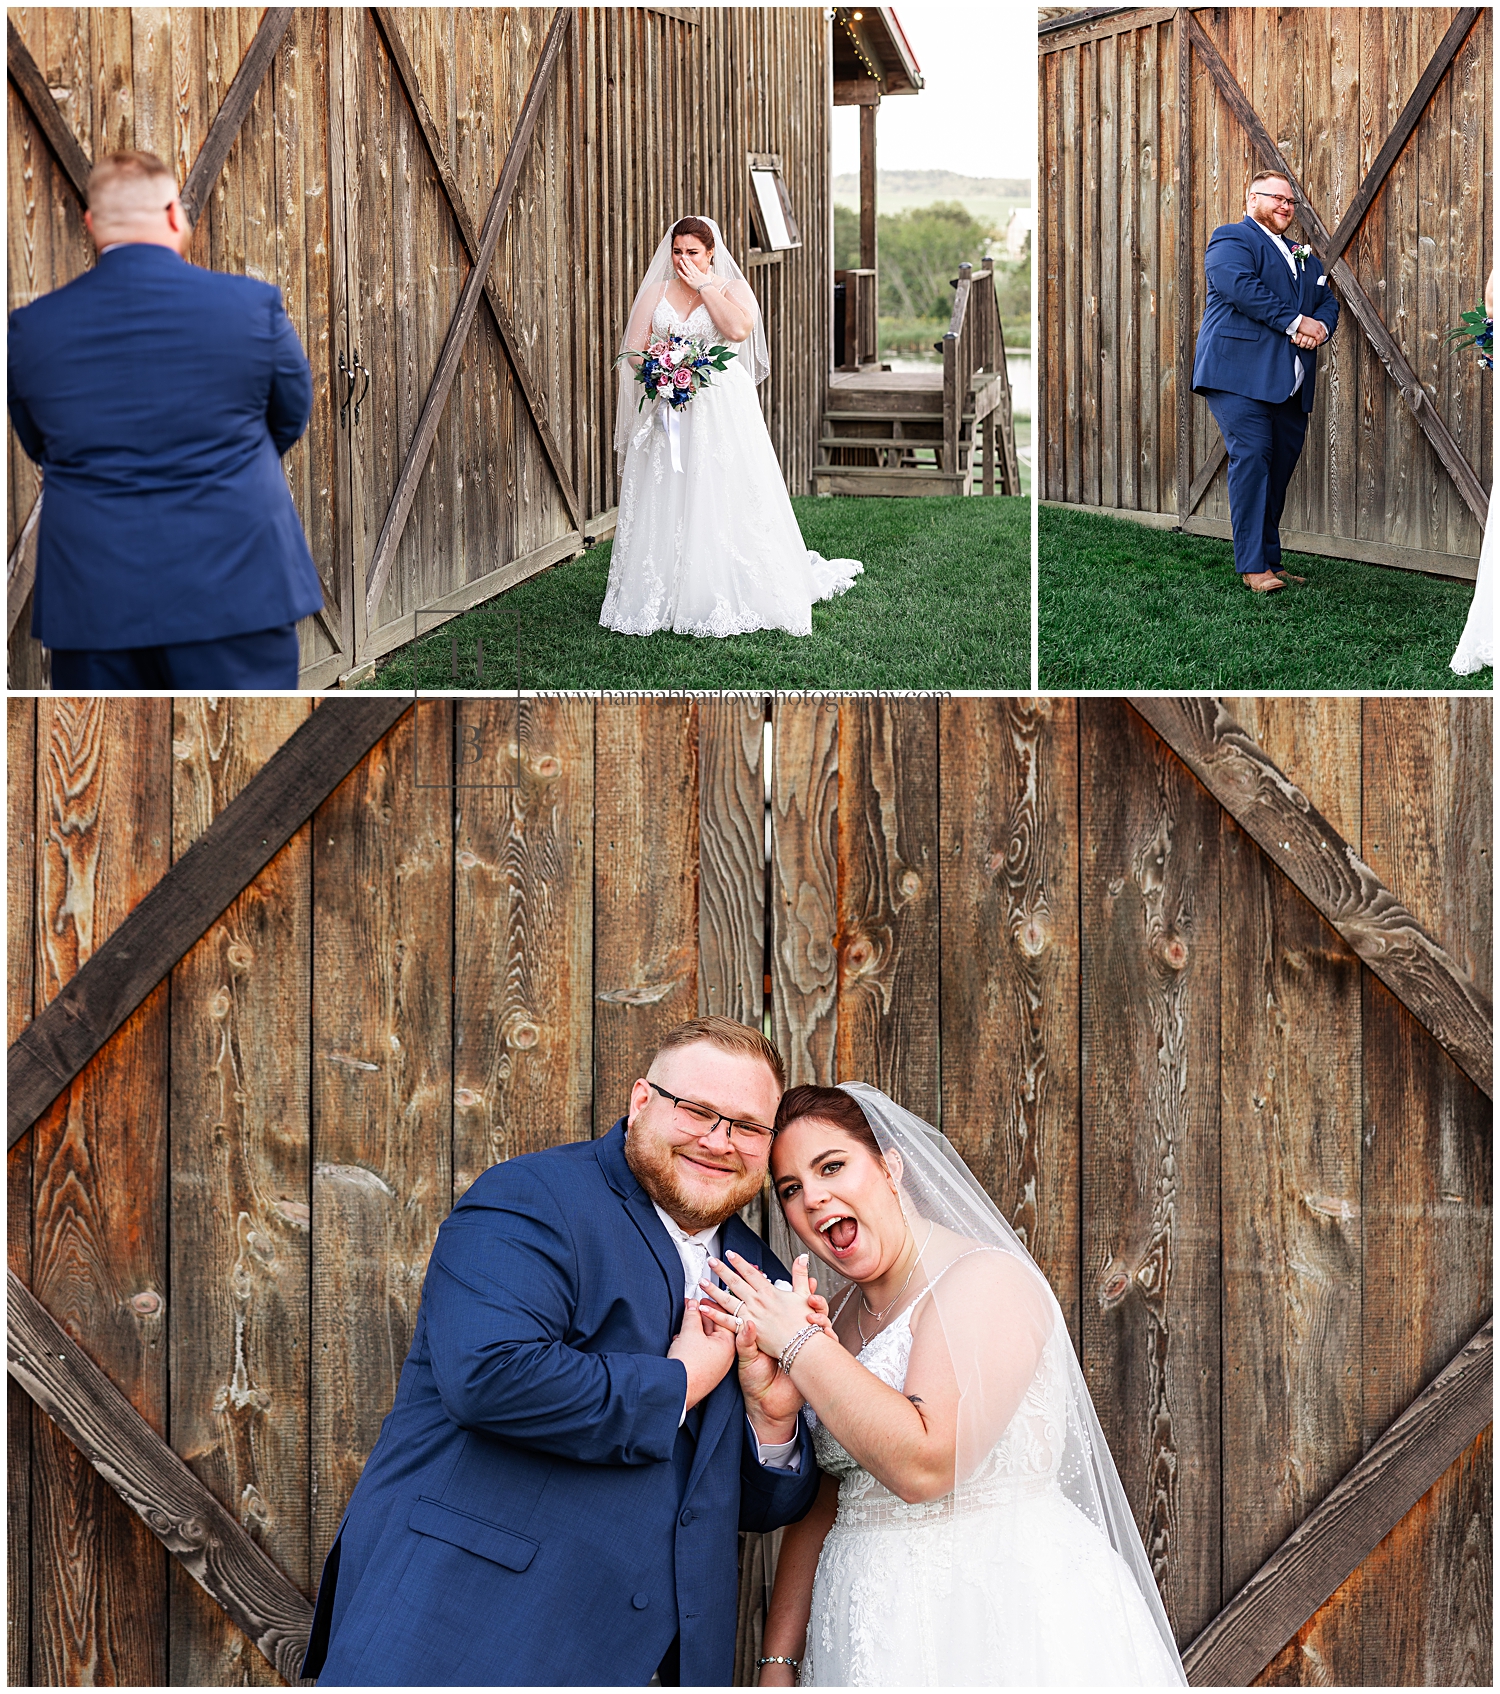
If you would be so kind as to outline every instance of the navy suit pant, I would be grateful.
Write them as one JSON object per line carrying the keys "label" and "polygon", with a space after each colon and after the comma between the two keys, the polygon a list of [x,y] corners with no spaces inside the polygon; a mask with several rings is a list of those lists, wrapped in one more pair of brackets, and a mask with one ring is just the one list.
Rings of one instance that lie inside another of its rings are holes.
{"label": "navy suit pant", "polygon": [[201,642],[111,650],[58,649],[51,652],[51,685],[53,689],[107,692],[180,688],[219,690],[294,690],[298,687],[299,646],[295,622],[269,629]]}
{"label": "navy suit pant", "polygon": [[1301,390],[1284,402],[1270,403],[1221,390],[1201,390],[1228,449],[1228,485],[1235,568],[1242,576],[1280,568],[1281,553],[1279,529],[1287,488],[1303,447],[1307,426]]}

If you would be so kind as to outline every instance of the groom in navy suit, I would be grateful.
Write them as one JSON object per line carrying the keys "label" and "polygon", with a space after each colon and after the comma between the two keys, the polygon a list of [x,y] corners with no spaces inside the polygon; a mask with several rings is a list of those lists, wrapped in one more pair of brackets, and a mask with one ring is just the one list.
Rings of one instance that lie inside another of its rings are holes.
{"label": "groom in navy suit", "polygon": [[1287,487],[1301,452],[1314,397],[1318,349],[1337,325],[1339,308],[1317,256],[1295,248],[1284,239],[1296,206],[1290,181],[1274,172],[1262,172],[1251,182],[1244,220],[1215,229],[1206,249],[1207,305],[1198,334],[1192,389],[1204,395],[1228,449],[1228,484],[1235,567],[1248,589],[1271,592],[1284,586],[1279,528]]}
{"label": "groom in navy suit", "polygon": [[415,1334],[394,1400],[325,1562],[303,1673],[325,1685],[647,1685],[730,1684],[735,1666],[738,1530],[768,1531],[804,1516],[817,1494],[819,1475],[791,1381],[744,1336],[738,1360],[735,1335],[705,1322],[693,1298],[710,1257],[734,1251],[779,1279],[786,1271],[735,1213],[761,1190],[784,1073],[778,1052],[756,1029],[709,1017],[672,1030],[631,1094],[629,1113],[602,1138],[512,1158],[479,1176],[440,1228],[427,1270]]}
{"label": "groom in navy suit", "polygon": [[31,632],[51,651],[53,687],[107,690],[151,688],[296,688],[298,679],[297,621],[322,607],[322,589],[280,462],[308,426],[313,388],[307,359],[275,286],[186,263],[192,231],[170,171],[151,154],[127,151],[102,158],[90,174],[85,222],[98,253],[98,263],[68,284],[11,313],[8,340],[8,409],[22,448],[44,471]]}

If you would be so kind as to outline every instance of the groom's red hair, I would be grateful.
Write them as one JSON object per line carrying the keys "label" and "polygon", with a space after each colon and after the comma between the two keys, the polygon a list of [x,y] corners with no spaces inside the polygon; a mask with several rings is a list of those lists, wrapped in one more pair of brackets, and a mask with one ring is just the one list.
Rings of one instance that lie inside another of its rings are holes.
{"label": "groom's red hair", "polygon": [[777,1048],[761,1031],[726,1017],[714,1015],[686,1021],[667,1032],[658,1045],[657,1055],[702,1041],[723,1051],[742,1054],[761,1060],[771,1070],[779,1090],[785,1090],[786,1078],[784,1062]]}

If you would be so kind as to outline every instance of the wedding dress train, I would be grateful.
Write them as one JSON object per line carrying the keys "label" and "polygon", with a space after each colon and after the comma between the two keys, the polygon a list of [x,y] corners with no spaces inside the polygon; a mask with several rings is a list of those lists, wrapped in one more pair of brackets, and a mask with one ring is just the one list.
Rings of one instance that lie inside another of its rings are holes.
{"label": "wedding dress train", "polygon": [[[649,403],[633,421],[622,461],[618,519],[600,624],[619,633],[643,635],[667,628],[679,634],[721,637],[765,629],[811,634],[811,605],[846,591],[864,567],[853,559],[826,560],[804,544],[761,411],[753,376],[739,355],[680,413],[680,471],[676,471],[658,403]],[[664,297],[652,312],[651,329],[659,335],[688,333],[711,344],[721,339],[706,307],[699,305],[683,320]]]}
{"label": "wedding dress train", "polygon": [[[1068,1456],[1067,1339],[1059,1316],[1019,1408],[1000,1439],[968,1481],[938,1500],[908,1505],[889,1491],[855,1461],[808,1408],[819,1467],[840,1479],[837,1514],[818,1561],[799,1680],[800,1686],[1001,1685],[1071,1686],[1184,1685],[1183,1676],[1126,1565],[1103,1531],[1062,1490]],[[899,1392],[904,1386],[912,1344],[910,1308],[862,1348],[859,1362]]]}
{"label": "wedding dress train", "polygon": [[1449,666],[1456,674],[1468,675],[1495,663],[1494,558],[1496,521],[1493,503],[1484,528],[1474,593],[1464,630]]}

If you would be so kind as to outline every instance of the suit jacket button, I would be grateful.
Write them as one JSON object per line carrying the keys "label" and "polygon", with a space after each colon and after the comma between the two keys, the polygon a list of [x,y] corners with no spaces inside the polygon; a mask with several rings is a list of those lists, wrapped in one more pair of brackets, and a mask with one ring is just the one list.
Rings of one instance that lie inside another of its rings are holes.
{"label": "suit jacket button", "polygon": [[643,1610],[647,1608],[649,1604],[649,1595],[645,1592],[638,1592],[632,1598],[632,1605],[635,1610]]}
{"label": "suit jacket button", "polygon": [[680,1523],[684,1526],[688,1525],[693,1521],[694,1515],[692,1509],[684,1509],[680,1517]]}

